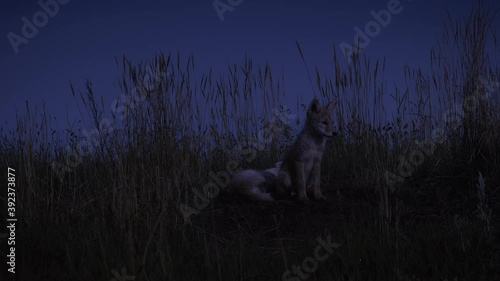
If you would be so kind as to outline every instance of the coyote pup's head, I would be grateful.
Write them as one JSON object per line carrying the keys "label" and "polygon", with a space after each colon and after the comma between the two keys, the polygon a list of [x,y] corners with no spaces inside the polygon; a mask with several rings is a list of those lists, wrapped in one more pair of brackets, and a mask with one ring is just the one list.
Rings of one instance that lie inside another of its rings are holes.
{"label": "coyote pup's head", "polygon": [[324,107],[320,105],[318,99],[314,98],[311,103],[307,112],[307,117],[306,124],[312,128],[314,132],[327,137],[332,137],[337,134],[335,133],[332,119],[333,110],[337,105],[339,100],[337,98]]}

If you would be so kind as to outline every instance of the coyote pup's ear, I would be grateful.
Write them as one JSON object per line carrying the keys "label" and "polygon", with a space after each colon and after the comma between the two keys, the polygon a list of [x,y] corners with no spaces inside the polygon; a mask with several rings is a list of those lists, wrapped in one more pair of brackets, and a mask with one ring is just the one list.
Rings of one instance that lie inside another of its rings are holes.
{"label": "coyote pup's ear", "polygon": [[321,109],[320,106],[319,102],[317,98],[314,98],[311,103],[308,110],[308,114],[315,113],[319,113]]}
{"label": "coyote pup's ear", "polygon": [[339,102],[339,99],[338,98],[334,100],[329,103],[326,107],[328,111],[333,112],[334,108],[335,109]]}

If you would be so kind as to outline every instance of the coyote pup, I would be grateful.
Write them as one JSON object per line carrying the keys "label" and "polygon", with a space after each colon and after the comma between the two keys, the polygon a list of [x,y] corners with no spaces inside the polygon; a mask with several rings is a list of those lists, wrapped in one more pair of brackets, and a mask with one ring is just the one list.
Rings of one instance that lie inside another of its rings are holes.
{"label": "coyote pup", "polygon": [[314,98],[309,107],[304,128],[291,148],[285,156],[282,162],[280,170],[278,174],[276,190],[276,196],[280,197],[285,196],[289,196],[292,192],[296,192],[300,200],[307,200],[306,188],[313,188],[314,199],[318,200],[322,200],[326,199],[320,189],[320,171],[321,163],[326,144],[327,139],[336,135],[332,122],[333,109],[338,105],[338,98],[332,101],[324,107],[320,105],[318,100]]}
{"label": "coyote pup", "polygon": [[257,170],[244,170],[236,174],[230,181],[229,186],[231,191],[240,193],[244,195],[251,200],[256,201],[275,201],[272,195],[275,191],[277,178],[281,162],[276,163],[276,167],[261,171]]}

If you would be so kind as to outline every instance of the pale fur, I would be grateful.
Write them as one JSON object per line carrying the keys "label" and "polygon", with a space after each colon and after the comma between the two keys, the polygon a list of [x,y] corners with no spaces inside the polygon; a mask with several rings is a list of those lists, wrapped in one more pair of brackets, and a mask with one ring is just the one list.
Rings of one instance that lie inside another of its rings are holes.
{"label": "pale fur", "polygon": [[299,200],[308,200],[306,189],[313,189],[314,200],[324,200],[325,198],[320,189],[320,177],[321,163],[325,149],[327,139],[331,137],[335,134],[332,120],[333,111],[338,103],[338,99],[332,101],[327,105],[323,107],[320,105],[318,100],[314,98],[309,107],[304,128],[291,148],[284,157],[278,176],[276,190],[276,196],[288,197],[294,192],[298,194]]}
{"label": "pale fur", "polygon": [[236,174],[231,180],[229,184],[230,190],[236,192],[241,193],[249,199],[255,201],[274,201],[272,194],[275,190],[276,180],[278,175],[281,162],[277,162],[275,167],[265,170],[261,171],[257,170],[244,170]]}

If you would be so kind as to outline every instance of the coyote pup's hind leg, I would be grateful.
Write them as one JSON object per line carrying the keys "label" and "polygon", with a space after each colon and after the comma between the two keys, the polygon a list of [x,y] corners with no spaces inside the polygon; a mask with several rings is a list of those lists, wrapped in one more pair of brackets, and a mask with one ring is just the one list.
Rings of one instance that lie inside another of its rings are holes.
{"label": "coyote pup's hind leg", "polygon": [[325,196],[322,193],[320,188],[321,182],[321,175],[320,177],[321,171],[321,162],[316,160],[313,165],[313,175],[314,179],[313,186],[313,192],[315,200],[326,200]]}
{"label": "coyote pup's hind leg", "polygon": [[299,198],[300,202],[301,201],[309,200],[308,199],[306,191],[306,185],[305,170],[305,166],[304,162],[300,161],[295,161],[295,176],[296,174],[295,183],[296,191],[297,191]]}
{"label": "coyote pup's hind leg", "polygon": [[281,198],[285,197],[290,194],[289,193],[292,184],[290,174],[286,169],[282,169],[279,171],[278,178],[276,188],[276,195]]}

